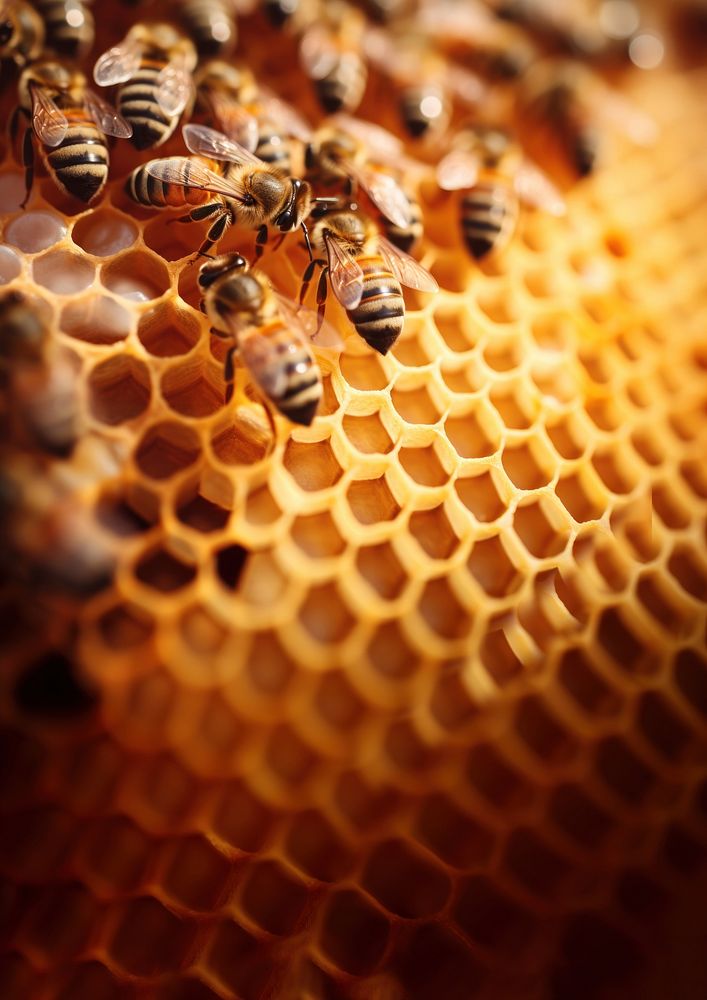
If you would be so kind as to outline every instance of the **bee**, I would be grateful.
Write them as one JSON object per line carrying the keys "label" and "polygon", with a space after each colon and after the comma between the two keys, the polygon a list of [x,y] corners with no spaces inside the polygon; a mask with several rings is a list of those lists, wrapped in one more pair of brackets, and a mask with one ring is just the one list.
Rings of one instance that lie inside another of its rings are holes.
{"label": "bee", "polygon": [[362,99],[368,78],[367,65],[361,53],[361,45],[365,24],[364,18],[358,11],[334,0],[327,4],[322,13],[327,15],[305,30],[300,41],[300,60],[305,71],[312,80],[319,103],[327,113],[356,110]]}
{"label": "bee", "polygon": [[306,26],[311,24],[318,17],[318,0],[262,0],[262,11],[269,22],[277,28],[286,28],[296,31],[302,30]]}
{"label": "bee", "polygon": [[564,214],[564,201],[550,180],[536,167],[523,157],[518,146],[503,128],[477,126],[459,131],[454,147],[437,165],[437,179],[440,187],[447,191],[464,190],[460,207],[460,219],[463,238],[470,255],[478,261],[504,248],[515,231],[521,200],[557,215]]}
{"label": "bee", "polygon": [[188,34],[193,39],[200,56],[227,56],[235,49],[238,33],[236,15],[251,13],[254,5],[250,0],[183,0],[180,6],[180,14]]}
{"label": "bee", "polygon": [[653,120],[605,84],[589,69],[572,60],[552,59],[536,64],[526,73],[517,99],[516,114],[520,131],[531,154],[550,168],[563,182],[570,183],[593,173],[603,156],[606,132],[621,131],[633,142],[639,145],[650,145],[655,141],[657,130]]}
{"label": "bee", "polygon": [[18,437],[30,446],[57,457],[66,457],[71,454],[80,432],[76,374],[65,359],[54,359],[48,364],[49,319],[44,309],[20,292],[12,290],[0,295],[0,364],[3,369],[9,420]]}
{"label": "bee", "polygon": [[313,259],[304,273],[300,302],[304,300],[316,266],[322,268],[317,290],[318,315],[323,316],[327,292],[327,278],[334,293],[360,336],[376,351],[385,355],[402,332],[405,312],[401,284],[426,292],[437,292],[437,282],[427,270],[380,235],[375,223],[354,211],[335,211],[325,214],[314,222],[311,236],[312,244],[321,256]]}
{"label": "bee", "polygon": [[22,153],[25,168],[26,194],[23,206],[28,199],[34,176],[34,150],[32,140],[33,133],[39,141],[41,155],[49,174],[60,189],[86,203],[91,202],[102,190],[108,178],[109,156],[104,136],[130,137],[132,129],[129,123],[106,102],[86,86],[86,78],[81,72],[69,70],[55,62],[45,61],[28,66],[21,75],[18,88],[19,104],[10,128],[15,134],[21,113],[31,123],[25,131]]}
{"label": "bee", "polygon": [[[225,358],[226,403],[232,398],[234,382],[234,357],[238,354],[258,389],[267,401],[292,422],[307,426],[312,423],[323,394],[321,374],[308,342],[316,327],[307,321],[317,319],[309,310],[300,310],[274,290],[268,278],[250,269],[245,259],[239,253],[223,254],[204,263],[200,269],[198,281],[203,297],[202,307],[211,323],[214,335],[234,341]],[[338,342],[338,337],[331,327],[326,332],[330,346]]]}
{"label": "bee", "polygon": [[57,55],[73,59],[80,59],[89,51],[93,44],[95,36],[94,18],[85,0],[32,0],[44,22],[48,47],[55,51]]}
{"label": "bee", "polygon": [[211,121],[230,139],[234,140],[261,159],[288,174],[292,172],[290,136],[306,143],[311,136],[311,127],[291,106],[257,83],[252,72],[242,64],[235,65],[219,60],[208,61],[196,77],[197,101],[208,113]]}
{"label": "bee", "polygon": [[12,59],[17,65],[21,66],[40,57],[44,48],[45,28],[41,17],[32,5],[24,0],[3,0],[0,4],[0,59]]}
{"label": "bee", "polygon": [[422,237],[422,217],[419,204],[409,191],[403,189],[395,178],[377,164],[393,167],[399,171],[405,166],[413,170],[418,166],[406,157],[402,143],[388,131],[371,123],[339,114],[327,125],[322,126],[312,137],[305,151],[306,176],[316,189],[320,185],[330,188],[337,184],[347,196],[355,196],[359,187],[380,213],[382,224],[391,243],[408,252]]}
{"label": "bee", "polygon": [[256,255],[260,256],[268,237],[268,225],[276,226],[283,235],[301,226],[307,242],[309,238],[304,220],[317,200],[312,198],[309,183],[285,176],[222,134],[204,126],[190,124],[183,127],[184,142],[195,157],[172,157],[153,160],[133,171],[126,183],[126,191],[133,200],[148,207],[178,207],[195,206],[190,213],[176,221],[201,221],[212,218],[213,222],[199,253],[206,253],[224,234],[229,225],[237,221],[259,230],[256,239]]}
{"label": "bee", "polygon": [[118,108],[125,119],[132,125],[132,145],[141,150],[160,146],[173,134],[181,114],[190,99],[192,91],[191,73],[197,62],[196,51],[191,41],[167,24],[136,24],[119,45],[110,49],[99,58],[94,68],[94,80],[101,86],[123,84],[118,93]]}

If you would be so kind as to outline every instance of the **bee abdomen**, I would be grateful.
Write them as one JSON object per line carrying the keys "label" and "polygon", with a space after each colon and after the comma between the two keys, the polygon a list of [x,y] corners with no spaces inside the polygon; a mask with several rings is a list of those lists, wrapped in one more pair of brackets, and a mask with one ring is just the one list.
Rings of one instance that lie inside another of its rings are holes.
{"label": "bee abdomen", "polygon": [[281,169],[288,174],[290,173],[291,159],[289,145],[280,132],[268,126],[260,126],[258,141],[255,153],[260,159]]}
{"label": "bee abdomen", "polygon": [[406,129],[413,138],[419,138],[430,132],[441,132],[448,126],[451,111],[449,103],[439,89],[425,85],[420,87],[412,86],[405,89],[399,97],[400,114]]}
{"label": "bee abdomen", "polygon": [[367,79],[367,72],[364,62],[354,53],[344,53],[330,72],[322,78],[315,81],[318,98],[324,110],[331,114],[341,110],[352,111],[357,108],[363,96]]}
{"label": "bee abdomen", "polygon": [[461,205],[461,223],[464,240],[471,255],[477,260],[484,258],[489,253],[502,247],[510,236],[515,226],[517,215],[517,198],[507,184],[488,182],[477,185],[463,197]]}
{"label": "bee abdomen", "polygon": [[183,16],[189,28],[200,54],[204,56],[214,56],[226,54],[232,50],[237,40],[237,27],[233,12],[235,5],[229,4],[229,0],[187,0],[183,6]]}
{"label": "bee abdomen", "polygon": [[67,16],[67,6],[64,0],[35,0],[35,4],[42,15],[46,30],[48,43],[57,53],[72,58],[76,58],[82,55],[92,46],[95,33],[93,16],[85,4],[75,0],[72,11],[72,20],[79,23],[71,23]]}
{"label": "bee abdomen", "polygon": [[404,301],[400,284],[394,276],[385,266],[380,257],[362,259],[358,261],[364,272],[363,291],[359,305],[348,313],[350,319],[360,336],[375,350],[385,355],[402,332],[404,321]]}
{"label": "bee abdomen", "polygon": [[207,192],[188,186],[189,176],[189,166],[188,161],[184,165],[184,185],[170,184],[152,176],[147,169],[147,165],[143,165],[134,169],[128,177],[125,183],[125,190],[129,197],[136,202],[147,207],[161,208],[166,207],[184,207],[188,205],[199,205],[204,203],[212,197]]}
{"label": "bee abdomen", "polygon": [[157,78],[161,69],[153,66],[142,66],[136,75],[123,86],[119,95],[119,111],[133,127],[132,143],[138,149],[143,150],[161,145],[173,134],[179,118],[166,115],[159,105],[157,98]]}
{"label": "bee abdomen", "polygon": [[384,220],[385,229],[387,238],[396,246],[407,253],[411,252],[421,240],[424,233],[422,215],[419,203],[414,199],[408,198],[411,217],[410,223],[404,227],[400,227],[388,220]]}
{"label": "bee abdomen", "polygon": [[28,5],[18,5],[17,10],[17,15],[20,27],[21,41],[19,51],[24,60],[31,60],[39,57],[43,49],[45,32],[40,18],[35,10]]}
{"label": "bee abdomen", "polygon": [[257,352],[253,356],[253,361],[249,364],[251,338],[246,338],[240,347],[244,360],[267,398],[292,422],[307,426],[312,422],[323,394],[321,376],[317,365],[307,346],[293,339],[292,334],[279,320],[275,325],[258,331],[257,337],[267,337],[271,342],[271,355],[265,363],[256,360]]}
{"label": "bee abdomen", "polygon": [[60,145],[46,152],[47,166],[61,186],[71,195],[84,202],[89,202],[98,194],[107,181],[109,160],[107,148],[101,134],[92,124],[71,124],[65,137]]}

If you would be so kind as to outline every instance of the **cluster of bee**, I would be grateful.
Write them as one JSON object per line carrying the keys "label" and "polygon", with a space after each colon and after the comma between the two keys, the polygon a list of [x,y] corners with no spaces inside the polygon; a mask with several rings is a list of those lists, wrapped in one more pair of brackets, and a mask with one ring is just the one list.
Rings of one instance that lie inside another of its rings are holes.
{"label": "cluster of bee", "polygon": [[[107,137],[128,139],[137,150],[155,150],[174,136],[183,115],[185,153],[142,161],[127,177],[124,190],[134,202],[149,209],[180,209],[180,222],[208,222],[205,239],[195,250],[204,310],[216,335],[230,340],[225,365],[227,399],[231,397],[237,353],[265,400],[294,423],[310,424],[322,395],[321,376],[309,341],[321,346],[340,342],[324,315],[329,288],[366,344],[385,355],[402,331],[405,309],[401,285],[435,293],[437,281],[414,257],[423,233],[423,213],[414,183],[431,174],[441,194],[456,192],[462,240],[475,262],[503,250],[514,231],[521,202],[560,215],[565,209],[560,189],[523,151],[511,128],[522,123],[559,176],[583,177],[596,167],[604,124],[622,122],[639,142],[649,137],[651,123],[605,86],[577,57],[608,58],[625,49],[641,22],[635,3],[622,2],[623,27],[606,18],[607,3],[578,0],[559,5],[549,0],[368,0],[359,4],[329,0],[183,0],[164,22],[141,21],[94,62],[93,79],[97,88],[115,88],[115,107],[91,87],[77,63],[93,45],[93,20],[87,0],[3,0],[0,9],[0,57],[19,66],[18,101],[10,129],[32,191],[36,146],[47,171],[61,189],[84,203],[95,203],[110,173]],[[317,127],[257,80],[247,61],[234,59],[240,18],[256,18],[292,44],[325,116]],[[299,229],[309,258],[297,304],[280,295],[257,265],[274,230],[281,240]],[[408,157],[406,144],[384,128],[352,116],[374,81],[396,111],[416,158]],[[234,223],[257,232],[252,262],[241,253],[210,255]],[[317,269],[316,312],[303,306]],[[159,0],[139,7],[162,14]],[[0,311],[18,308],[5,297]]]}

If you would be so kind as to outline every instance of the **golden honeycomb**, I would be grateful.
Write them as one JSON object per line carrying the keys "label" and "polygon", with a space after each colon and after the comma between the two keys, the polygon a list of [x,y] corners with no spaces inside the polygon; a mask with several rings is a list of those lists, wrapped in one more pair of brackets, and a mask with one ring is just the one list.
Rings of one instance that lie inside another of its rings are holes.
{"label": "golden honeycomb", "polygon": [[[45,175],[36,182],[26,212],[19,211],[24,180],[8,146],[0,172],[0,281],[40,298],[53,312],[52,350],[76,371],[83,434],[70,460],[6,455],[9,472],[32,483],[25,521],[13,529],[40,562],[48,506],[76,513],[80,547],[115,565],[110,584],[83,590],[80,564],[73,596],[20,577],[2,589],[1,997],[5,1000],[484,1000],[697,999],[707,995],[704,955],[707,828],[707,340],[707,149],[703,126],[707,75],[667,68],[631,80],[632,95],[661,125],[660,141],[648,151],[616,139],[610,166],[569,193],[566,219],[525,212],[517,238],[499,262],[478,268],[460,252],[452,200],[422,188],[428,230],[420,258],[441,284],[438,296],[408,294],[405,333],[384,359],[348,333],[342,354],[319,354],[327,391],[319,416],[308,429],[281,421],[273,448],[265,413],[240,369],[233,403],[224,404],[223,351],[199,309],[192,255],[202,231],[130,205],[121,188],[135,153],[116,147],[107,196],[92,210],[68,202]],[[306,258],[292,238],[263,267],[294,296]],[[274,81],[286,79],[286,37],[264,53],[246,27],[245,44]],[[252,235],[234,230],[222,245],[252,249]],[[298,76],[298,102],[314,117],[312,95]],[[360,114],[375,116],[374,80]]]}

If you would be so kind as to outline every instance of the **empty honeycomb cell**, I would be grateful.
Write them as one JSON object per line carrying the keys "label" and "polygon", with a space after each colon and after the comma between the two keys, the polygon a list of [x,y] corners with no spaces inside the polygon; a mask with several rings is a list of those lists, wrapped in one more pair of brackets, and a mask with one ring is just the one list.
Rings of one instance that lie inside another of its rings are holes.
{"label": "empty honeycomb cell", "polygon": [[449,558],[459,545],[459,540],[447,516],[443,504],[433,509],[415,512],[410,516],[409,527],[410,532],[421,548],[431,559],[444,559]]}
{"label": "empty honeycomb cell", "polygon": [[227,844],[241,851],[252,853],[258,851],[270,837],[275,823],[275,815],[243,782],[235,781],[226,785],[219,797],[213,815],[213,829],[216,835]]}
{"label": "empty honeycomb cell", "polygon": [[327,510],[321,513],[301,516],[292,521],[291,537],[300,550],[310,557],[316,559],[333,558],[342,554],[346,547],[346,543],[338,529],[331,515]]}
{"label": "empty honeycomb cell", "polygon": [[528,392],[520,385],[504,385],[491,389],[489,398],[504,424],[507,428],[520,430],[530,428],[536,416],[536,407]]}
{"label": "empty honeycomb cell", "polygon": [[534,791],[531,785],[514,769],[503,758],[494,747],[486,743],[478,743],[469,753],[467,759],[466,774],[468,782],[479,795],[500,810],[517,809],[526,806],[533,797]]}
{"label": "empty honeycomb cell", "polygon": [[50,650],[28,664],[16,681],[13,692],[14,699],[19,709],[28,715],[58,720],[87,713],[95,707],[96,697],[76,663],[56,650]]}
{"label": "empty honeycomb cell", "polygon": [[253,862],[244,873],[239,889],[239,903],[250,919],[269,933],[277,935],[285,935],[293,933],[306,905],[308,895],[306,886],[297,878],[276,861],[264,860],[260,862]]}
{"label": "empty honeycomb cell", "polygon": [[[66,233],[67,227],[60,217],[54,213],[43,211],[25,212],[8,223],[5,228],[4,235],[6,242],[26,253],[36,253],[45,250],[61,241]],[[57,287],[51,290],[61,291]],[[77,256],[74,261],[81,260]]]}
{"label": "empty honeycomb cell", "polygon": [[380,412],[376,412],[371,414],[363,416],[345,414],[342,422],[343,430],[351,444],[359,451],[365,454],[387,454],[392,450],[393,443],[381,419]]}
{"label": "empty honeycomb cell", "polygon": [[29,876],[38,883],[62,870],[76,841],[77,831],[76,820],[63,811],[49,805],[32,808],[20,809],[11,816],[4,818],[0,831],[0,847],[2,851],[4,872],[14,871],[21,882]]}
{"label": "empty honeycomb cell", "polygon": [[42,955],[43,960],[49,962],[66,963],[82,953],[88,943],[94,925],[99,918],[98,904],[89,892],[78,883],[70,882],[62,885],[48,886],[40,890],[20,931],[21,940],[24,946]]}
{"label": "empty honeycomb cell", "polygon": [[343,471],[333,451],[329,440],[307,443],[290,439],[286,444],[283,459],[283,464],[300,488],[308,492],[316,492],[335,485],[341,477]]}
{"label": "empty honeycomb cell", "polygon": [[274,698],[286,695],[291,686],[295,673],[295,667],[292,660],[286,653],[276,635],[266,632],[255,634],[251,650],[250,662],[248,666],[248,674],[253,685],[261,695]]}
{"label": "empty honeycomb cell", "polygon": [[356,480],[351,483],[346,494],[348,504],[355,519],[363,525],[373,525],[381,522],[394,520],[400,512],[401,508],[389,486],[385,476],[369,480]]}
{"label": "empty honeycomb cell", "polygon": [[155,976],[173,968],[175,956],[180,956],[180,963],[186,963],[197,926],[191,921],[177,917],[151,896],[131,900],[125,904],[123,913],[117,924],[110,946],[111,960],[129,974],[135,976]]}
{"label": "empty honeycomb cell", "polygon": [[62,309],[59,323],[62,331],[74,339],[88,343],[107,346],[125,340],[130,332],[133,320],[129,312],[113,299],[105,295],[93,295],[89,298],[84,298],[75,303],[69,303]]}
{"label": "empty honeycomb cell", "polygon": [[697,842],[693,837],[678,824],[674,824],[666,831],[662,848],[662,855],[672,869],[686,875],[693,875],[698,871],[703,863],[705,854],[704,847]]}
{"label": "empty honeycomb cell", "polygon": [[484,361],[489,368],[496,372],[504,373],[516,370],[520,365],[523,357],[520,344],[516,337],[505,339],[500,337],[488,343],[483,352]]}
{"label": "empty honeycomb cell", "polygon": [[181,523],[204,535],[223,529],[230,517],[230,512],[204,497],[198,490],[198,486],[194,484],[182,491],[176,499],[176,515]]}
{"label": "empty honeycomb cell", "polygon": [[433,444],[422,447],[404,447],[400,449],[399,454],[400,464],[414,482],[421,486],[432,487],[441,487],[449,480],[449,473],[445,467],[439,453],[440,449]]}
{"label": "empty honeycomb cell", "polygon": [[407,582],[407,574],[394,549],[388,542],[360,548],[356,558],[356,567],[360,575],[379,597],[385,600],[395,600],[400,596]]}
{"label": "empty honeycomb cell", "polygon": [[424,346],[422,339],[418,336],[411,336],[407,335],[398,339],[393,346],[392,351],[394,357],[403,365],[411,368],[427,366],[432,361]]}
{"label": "empty honeycomb cell", "polygon": [[389,929],[388,922],[381,912],[354,889],[342,889],[332,893],[326,902],[319,931],[319,945],[327,959],[338,969],[351,975],[361,976],[375,969],[385,950]]}
{"label": "empty honeycomb cell", "polygon": [[25,182],[24,175],[20,173],[13,173],[5,172],[0,175],[0,211],[9,213],[17,211],[21,208],[22,202],[25,196]]}
{"label": "empty honeycomb cell", "polygon": [[518,590],[522,583],[522,577],[508,553],[506,545],[500,535],[474,542],[467,564],[472,575],[482,589],[490,596],[499,598],[508,596]]}
{"label": "empty honeycomb cell", "polygon": [[707,473],[702,462],[687,460],[681,463],[680,468],[680,473],[682,478],[695,495],[703,499],[707,499]]}
{"label": "empty honeycomb cell", "polygon": [[244,513],[247,521],[253,525],[270,525],[276,522],[282,515],[282,511],[267,486],[261,486],[252,491],[246,500]]}
{"label": "empty honeycomb cell", "polygon": [[335,590],[325,585],[311,588],[299,610],[298,618],[311,637],[321,644],[328,644],[342,641],[354,627],[354,620],[348,608]]}
{"label": "empty honeycomb cell", "polygon": [[485,402],[481,402],[468,412],[460,416],[448,417],[445,423],[445,432],[448,439],[462,459],[474,459],[488,457],[497,452],[501,439],[501,426],[497,415]]}
{"label": "empty honeycomb cell", "polygon": [[443,907],[450,893],[451,886],[448,876],[427,858],[410,848],[405,841],[392,840],[379,843],[367,859],[361,877],[361,885],[391,913],[407,918],[417,918],[434,915]]}
{"label": "empty honeycomb cell", "polygon": [[441,577],[427,582],[418,601],[417,610],[428,627],[436,634],[444,639],[460,639],[468,634],[472,623],[472,614],[459,600],[445,578]]}
{"label": "empty honeycomb cell", "polygon": [[199,418],[211,415],[223,406],[224,394],[220,377],[212,366],[204,363],[201,359],[196,359],[192,362],[183,362],[170,368],[163,374],[160,384],[160,390],[163,398],[170,408],[181,415],[194,418]]}
{"label": "empty honeycomb cell", "polygon": [[636,596],[653,620],[659,624],[666,632],[678,636],[689,634],[694,624],[694,612],[692,607],[681,599],[679,594],[656,574],[647,573],[642,576],[636,587]]}
{"label": "empty honeycomb cell", "polygon": [[62,990],[56,995],[58,1000],[88,1000],[99,996],[104,1000],[128,1000],[125,983],[120,983],[108,969],[98,961],[87,961],[78,965],[70,975]]}
{"label": "empty honeycomb cell", "polygon": [[561,941],[561,956],[556,973],[553,977],[553,987],[559,997],[573,989],[573,984],[580,982],[588,995],[598,995],[612,984],[618,984],[619,990],[641,962],[642,954],[626,933],[613,926],[594,912],[580,912],[567,922]]}
{"label": "empty honeycomb cell", "polygon": [[620,668],[630,674],[642,674],[649,673],[656,669],[658,664],[654,649],[647,645],[650,641],[637,623],[632,623],[622,607],[610,607],[603,612],[598,624],[597,637],[601,646]]}
{"label": "empty honeycomb cell", "polygon": [[227,858],[201,836],[193,836],[177,840],[169,845],[168,852],[163,852],[161,858],[163,869],[161,875],[163,888],[170,900],[190,910],[212,912],[228,894],[230,889],[229,878],[231,867]]}
{"label": "empty honeycomb cell", "polygon": [[219,580],[230,590],[238,590],[243,572],[250,555],[249,551],[241,545],[235,544],[225,546],[214,551],[214,567]]}
{"label": "empty honeycomb cell", "polygon": [[611,816],[577,784],[559,784],[553,791],[548,802],[548,815],[552,823],[575,844],[588,851],[593,851],[602,846],[614,827]]}
{"label": "empty honeycomb cell", "polygon": [[193,651],[202,656],[213,655],[222,647],[226,637],[226,630],[203,608],[197,605],[185,612],[182,616],[180,621],[181,633],[186,643]]}
{"label": "empty honeycomb cell", "polygon": [[499,889],[485,876],[479,875],[461,879],[459,891],[453,907],[453,919],[462,932],[471,940],[489,949],[510,947],[515,952],[521,949],[529,942],[533,933],[533,917],[529,911]]}
{"label": "empty honeycomb cell", "polygon": [[333,729],[339,732],[357,727],[363,720],[367,706],[352,686],[343,673],[332,672],[324,676],[319,686],[314,702],[319,717]]}
{"label": "empty honeycomb cell", "polygon": [[197,318],[184,308],[180,309],[169,302],[157,306],[143,314],[140,318],[138,326],[138,336],[145,349],[152,355],[158,357],[171,357],[189,353],[198,341],[200,334],[200,327]]}
{"label": "empty honeycomb cell", "polygon": [[598,745],[596,755],[596,766],[598,774],[607,786],[622,800],[630,806],[637,807],[645,803],[656,783],[657,777],[654,771],[627,746],[626,742],[618,737],[608,737]]}
{"label": "empty honeycomb cell", "polygon": [[445,343],[450,350],[457,353],[468,352],[475,344],[476,340],[466,310],[461,310],[443,305],[435,309],[434,316],[435,324]]}
{"label": "empty honeycomb cell", "polygon": [[563,656],[559,671],[559,680],[569,695],[581,709],[592,716],[616,716],[624,703],[618,692],[589,660],[581,649],[570,649]]}
{"label": "empty honeycomb cell", "polygon": [[163,547],[160,546],[144,554],[135,566],[135,578],[152,589],[164,593],[170,593],[182,589],[190,584],[196,576],[196,569],[193,565],[187,564],[173,555]]}
{"label": "empty honeycomb cell", "polygon": [[503,862],[512,876],[524,889],[537,896],[550,899],[561,894],[563,885],[569,874],[569,863],[549,848],[537,834],[530,828],[519,827],[511,833],[506,844]]}
{"label": "empty honeycomb cell", "polygon": [[349,847],[325,816],[313,810],[308,810],[293,818],[285,842],[285,848],[288,860],[308,876],[323,882],[337,882],[343,879],[352,867],[354,859]]}
{"label": "empty honeycomb cell", "polygon": [[[477,296],[477,305],[491,322],[499,325],[512,323],[517,317],[516,310],[513,303],[513,296],[509,295],[507,288],[500,287],[490,284],[488,288]],[[501,342],[501,355],[508,351],[508,345],[514,341]]]}
{"label": "empty honeycomb cell", "polygon": [[100,275],[103,286],[121,298],[138,303],[149,301],[158,298],[164,294],[170,286],[170,279],[168,270],[153,253],[149,252],[128,250],[102,266]]}
{"label": "empty honeycomb cell", "polygon": [[492,468],[476,475],[457,479],[455,483],[455,489],[458,497],[465,507],[473,514],[477,521],[485,523],[494,521],[504,513],[507,508],[507,504],[504,500],[501,492],[502,486],[497,481],[497,473]]}
{"label": "empty honeycomb cell", "polygon": [[124,537],[128,537],[146,532],[154,525],[157,519],[151,494],[142,487],[134,485],[122,489],[117,486],[108,486],[102,491],[95,508],[96,517],[100,524],[113,534]]}
{"label": "empty honeycomb cell", "polygon": [[564,418],[545,425],[548,435],[553,445],[561,457],[570,460],[579,458],[584,454],[589,438],[584,422],[576,413],[571,413]]}
{"label": "empty honeycomb cell", "polygon": [[605,584],[613,591],[620,592],[626,589],[630,578],[631,564],[616,544],[596,545],[593,555],[595,564]]}
{"label": "empty honeycomb cell", "polygon": [[419,777],[424,771],[432,769],[439,760],[439,754],[422,737],[413,723],[407,720],[402,720],[392,724],[389,728],[384,740],[384,749],[392,765],[400,771]]}
{"label": "empty honeycomb cell", "polygon": [[558,481],[555,491],[562,504],[575,521],[581,523],[597,519],[601,517],[607,505],[607,501],[603,492],[595,481],[587,475],[580,472],[562,476]]}
{"label": "empty honeycomb cell", "polygon": [[683,501],[667,483],[655,485],[651,496],[653,509],[668,528],[675,530],[685,528],[690,524],[691,516]]}
{"label": "empty honeycomb cell", "polygon": [[92,414],[100,422],[113,426],[136,418],[146,410],[150,401],[151,391],[149,371],[144,363],[126,355],[112,357],[96,365],[88,376],[89,407]]}
{"label": "empty honeycomb cell", "polygon": [[699,558],[697,554],[686,546],[677,545],[673,551],[668,561],[668,569],[673,579],[677,581],[682,589],[697,600],[703,603],[707,602],[707,566]]}
{"label": "empty honeycomb cell", "polygon": [[155,627],[155,620],[144,609],[137,605],[120,603],[108,608],[100,617],[97,623],[103,642],[110,648],[116,650],[128,649],[142,645],[153,632]]}
{"label": "empty honeycomb cell", "polygon": [[368,646],[368,656],[374,668],[380,675],[394,680],[407,677],[414,673],[418,665],[416,657],[410,647],[409,642],[401,632],[399,626],[395,621],[385,622],[377,628]]}
{"label": "empty honeycomb cell", "polygon": [[511,480],[518,489],[525,490],[534,490],[548,484],[552,478],[556,468],[556,459],[550,450],[541,441],[537,440],[530,443],[522,442],[514,445],[506,444],[503,449],[502,458],[503,467]]}
{"label": "empty honeycomb cell", "polygon": [[462,812],[451,798],[439,792],[426,797],[421,804],[415,827],[415,835],[418,840],[436,854],[445,864],[461,869],[471,869],[485,864],[493,851],[494,839],[493,833],[474,817]]}
{"label": "empty honeycomb cell", "polygon": [[571,539],[570,523],[559,505],[548,497],[542,497],[538,500],[520,504],[514,513],[513,524],[515,532],[529,553],[539,559],[545,559],[557,556],[565,550]]}
{"label": "empty honeycomb cell", "polygon": [[649,691],[644,694],[639,702],[637,718],[638,726],[647,742],[669,761],[678,761],[684,756],[692,741],[693,734],[660,693]]}
{"label": "empty honeycomb cell", "polygon": [[109,208],[99,208],[78,219],[72,228],[71,237],[74,243],[90,254],[100,257],[109,257],[132,246],[137,239],[138,229],[135,223],[127,216]]}
{"label": "empty honeycomb cell", "polygon": [[6,284],[18,277],[22,270],[22,265],[19,257],[10,247],[0,246],[0,285]]}
{"label": "empty honeycomb cell", "polygon": [[478,706],[465,685],[463,675],[463,659],[446,665],[448,670],[438,678],[430,699],[429,709],[436,722],[445,729],[451,731],[458,730],[466,726],[478,714]]}
{"label": "empty honeycomb cell", "polygon": [[523,699],[518,706],[516,717],[516,726],[518,734],[528,748],[542,760],[550,763],[569,762],[577,752],[577,742],[538,696],[531,695]]}
{"label": "empty honeycomb cell", "polygon": [[35,282],[50,291],[58,295],[74,295],[88,288],[93,283],[95,271],[93,265],[78,254],[62,250],[55,250],[42,255],[34,260],[32,266],[32,274]]}
{"label": "empty honeycomb cell", "polygon": [[[126,816],[111,816],[97,820],[90,824],[80,848],[79,865],[84,877],[93,885],[104,891],[108,889],[122,893],[137,890],[146,883],[159,845]],[[105,851],[105,845],[109,842],[113,845],[112,851]]]}
{"label": "empty honeycomb cell", "polygon": [[513,649],[507,637],[500,627],[493,630],[489,629],[483,639],[480,650],[480,659],[486,671],[498,687],[503,687],[519,676],[523,669],[523,664]]}
{"label": "empty honeycomb cell", "polygon": [[163,259],[170,262],[179,260],[194,254],[195,247],[193,230],[189,226],[175,225],[176,219],[155,218],[147,223],[143,232],[143,238],[146,245]]}
{"label": "empty honeycomb cell", "polygon": [[396,963],[405,994],[413,1000],[431,1000],[443,996],[448,1000],[467,1000],[478,993],[485,977],[484,969],[452,928],[445,927],[438,922],[427,921],[406,928],[407,933],[399,946],[399,956]]}
{"label": "empty honeycomb cell", "polygon": [[254,426],[251,414],[240,411],[234,412],[229,406],[225,424],[216,426],[210,443],[215,456],[223,463],[229,465],[250,465],[258,462],[266,456],[269,450],[268,443],[258,429],[259,437],[254,432]]}
{"label": "empty honeycomb cell", "polygon": [[677,655],[674,668],[674,676],[678,690],[690,707],[701,715],[707,718],[707,663],[701,654],[691,649],[683,649]]}
{"label": "empty honeycomb cell", "polygon": [[189,467],[196,461],[200,453],[199,439],[194,431],[180,423],[164,421],[150,426],[137,444],[135,455],[135,463],[145,475],[155,480],[164,480]]}
{"label": "empty honeycomb cell", "polygon": [[435,397],[425,385],[415,388],[404,389],[396,386],[391,393],[391,400],[396,410],[403,420],[411,424],[434,424],[438,422],[443,411],[442,407]]}
{"label": "empty honeycomb cell", "polygon": [[284,784],[296,787],[300,786],[311,777],[318,764],[317,756],[310,746],[289,726],[282,726],[273,730],[265,755],[266,762],[273,775]]}
{"label": "empty honeycomb cell", "polygon": [[604,449],[596,451],[592,457],[592,463],[604,485],[612,492],[618,494],[626,494],[631,492],[636,486],[638,482],[638,475],[627,449]]}
{"label": "empty honeycomb cell", "polygon": [[341,373],[348,385],[355,389],[369,391],[384,390],[388,385],[390,380],[383,366],[383,363],[374,353],[353,355],[343,354],[340,361]]}
{"label": "empty honeycomb cell", "polygon": [[255,552],[250,555],[243,568],[238,587],[241,597],[252,605],[264,608],[272,607],[282,599],[287,587],[287,579],[272,556],[268,553]]}
{"label": "empty honeycomb cell", "polygon": [[210,978],[214,979],[219,992],[251,999],[262,995],[268,980],[276,970],[272,959],[268,957],[266,946],[232,920],[222,919],[216,921],[213,932],[209,937],[207,954],[204,959]]}

